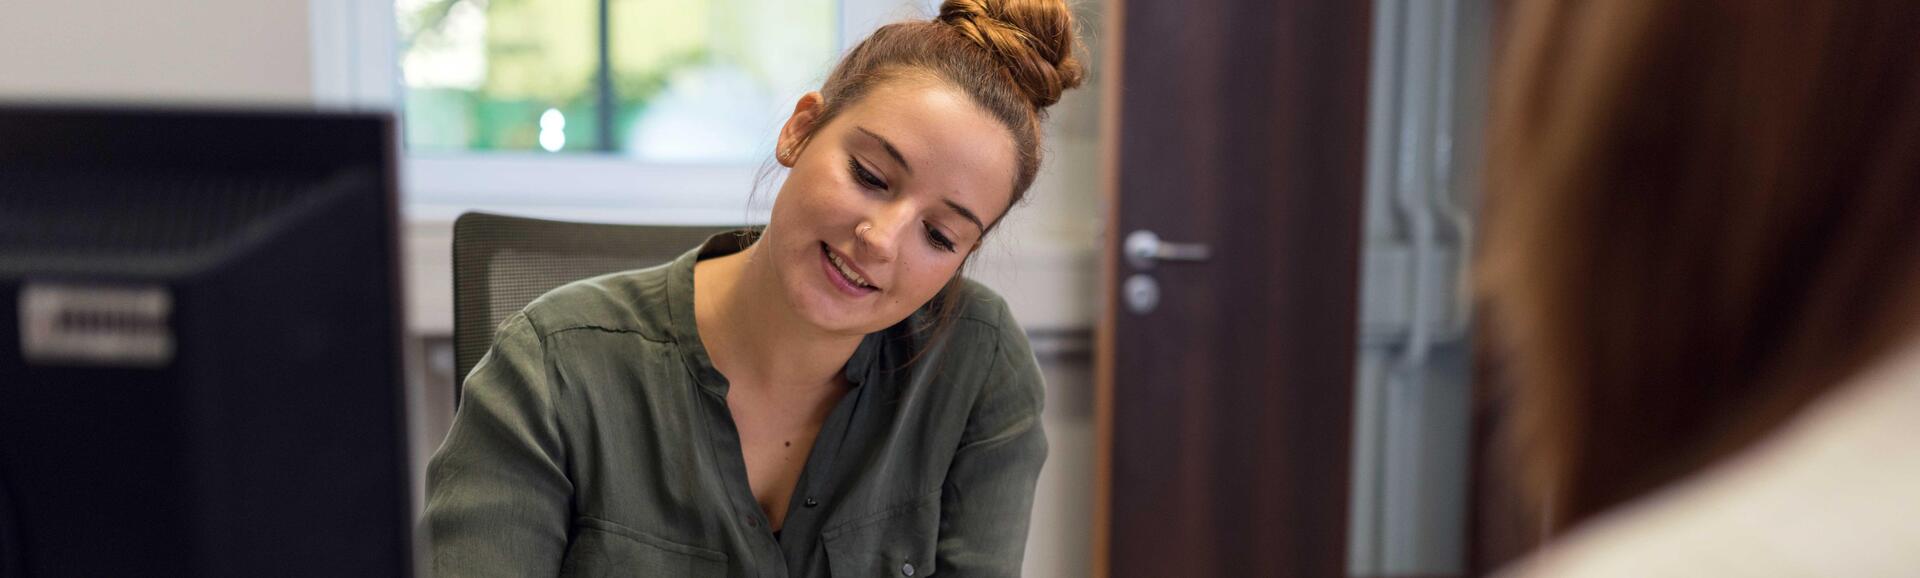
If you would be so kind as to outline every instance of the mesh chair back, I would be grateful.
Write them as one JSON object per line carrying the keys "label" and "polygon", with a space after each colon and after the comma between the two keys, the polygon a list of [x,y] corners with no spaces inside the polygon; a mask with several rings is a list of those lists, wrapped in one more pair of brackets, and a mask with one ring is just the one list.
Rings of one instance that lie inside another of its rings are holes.
{"label": "mesh chair back", "polygon": [[703,242],[710,235],[733,228],[713,226],[660,226],[575,223],[471,212],[460,215],[453,227],[455,402],[457,406],[466,376],[490,347],[493,332],[499,324],[541,295],[566,283],[607,273],[648,267],[665,263]]}

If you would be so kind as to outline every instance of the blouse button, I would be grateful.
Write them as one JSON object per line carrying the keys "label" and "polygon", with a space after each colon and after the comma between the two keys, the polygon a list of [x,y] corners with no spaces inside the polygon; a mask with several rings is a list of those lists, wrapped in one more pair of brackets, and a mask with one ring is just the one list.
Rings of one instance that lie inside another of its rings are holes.
{"label": "blouse button", "polygon": [[913,565],[909,562],[910,563],[904,563],[901,569],[902,574],[909,577],[915,575],[915,569]]}
{"label": "blouse button", "polygon": [[745,517],[745,521],[749,527],[758,527],[758,519],[750,515]]}
{"label": "blouse button", "polygon": [[816,507],[818,504],[817,500],[811,497],[807,497],[804,501],[804,506],[808,508]]}

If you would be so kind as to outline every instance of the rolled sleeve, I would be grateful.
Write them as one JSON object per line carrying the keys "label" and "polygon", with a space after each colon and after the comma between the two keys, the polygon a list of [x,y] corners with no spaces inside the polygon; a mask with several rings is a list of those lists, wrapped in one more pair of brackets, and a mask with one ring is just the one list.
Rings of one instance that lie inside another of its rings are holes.
{"label": "rolled sleeve", "polygon": [[994,364],[971,411],[965,431],[943,484],[941,519],[936,564],[942,575],[969,576],[1020,576],[1035,487],[1048,450],[1041,419],[1045,396],[1044,382],[1028,342],[1004,311]]}
{"label": "rolled sleeve", "polygon": [[565,450],[554,415],[552,374],[538,330],[523,313],[502,323],[492,348],[466,379],[462,400],[447,438],[428,464],[427,479],[428,501],[423,522],[430,537],[434,573],[443,576],[551,576],[557,574],[567,543],[572,485],[566,475]]}

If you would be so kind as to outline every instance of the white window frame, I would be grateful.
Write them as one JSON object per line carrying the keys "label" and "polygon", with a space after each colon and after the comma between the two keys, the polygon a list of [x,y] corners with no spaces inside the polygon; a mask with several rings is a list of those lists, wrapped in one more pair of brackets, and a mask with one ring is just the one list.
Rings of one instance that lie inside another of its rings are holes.
{"label": "white window frame", "polygon": [[[461,212],[474,210],[573,220],[650,224],[737,224],[766,217],[748,212],[747,204],[761,166],[758,162],[698,165],[654,163],[608,155],[519,152],[477,152],[469,153],[404,153],[401,165],[402,212],[410,222],[449,222]],[[401,93],[397,47],[397,24],[392,0],[308,0],[312,37],[312,75],[314,102],[323,109],[394,111]],[[906,18],[931,16],[937,8],[937,0],[840,0],[840,49],[849,48],[882,24]]]}

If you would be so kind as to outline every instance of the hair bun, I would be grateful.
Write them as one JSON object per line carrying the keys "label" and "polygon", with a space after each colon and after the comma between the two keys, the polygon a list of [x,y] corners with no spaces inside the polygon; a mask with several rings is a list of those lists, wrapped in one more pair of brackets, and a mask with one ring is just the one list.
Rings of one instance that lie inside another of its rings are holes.
{"label": "hair bun", "polygon": [[1072,15],[1063,0],[944,0],[937,20],[953,27],[967,37],[988,50],[1010,73],[1017,86],[1026,94],[1037,111],[1058,102],[1063,91],[1080,86],[1084,72],[1076,53],[1078,48]]}

